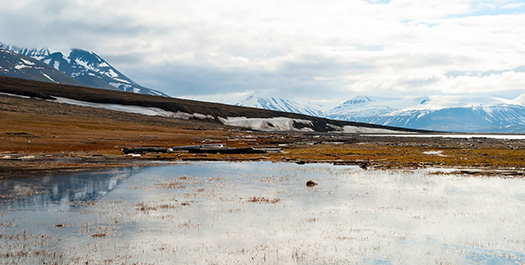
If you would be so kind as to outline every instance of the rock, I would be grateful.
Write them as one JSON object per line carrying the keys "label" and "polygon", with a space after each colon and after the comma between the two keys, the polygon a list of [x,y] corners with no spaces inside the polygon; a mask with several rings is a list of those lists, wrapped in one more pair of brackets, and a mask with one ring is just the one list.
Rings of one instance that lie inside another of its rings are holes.
{"label": "rock", "polygon": [[306,182],[306,186],[311,187],[318,185],[317,183],[311,180],[310,180]]}

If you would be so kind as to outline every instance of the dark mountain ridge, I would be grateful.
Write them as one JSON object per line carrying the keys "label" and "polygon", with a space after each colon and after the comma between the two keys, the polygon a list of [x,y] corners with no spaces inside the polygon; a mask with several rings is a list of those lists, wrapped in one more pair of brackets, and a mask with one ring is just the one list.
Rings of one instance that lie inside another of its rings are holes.
{"label": "dark mountain ridge", "polygon": [[[70,81],[66,82],[56,81],[64,84],[86,86],[105,89],[116,90],[144,94],[169,97],[167,94],[156,90],[144,87],[129,78],[112,66],[106,61],[95,53],[80,49],[72,49],[67,57],[60,52],[50,52],[47,48],[37,49],[32,49],[22,48],[6,44],[0,42],[0,49],[4,49],[3,53],[8,50],[13,54],[29,57],[42,62],[76,80],[75,84]],[[3,74],[0,70],[0,75],[10,76],[19,78],[23,78],[40,81],[48,81],[37,78],[33,75],[24,76],[23,73],[18,73],[16,76]],[[4,67],[4,69],[14,70],[12,68],[8,68]]]}

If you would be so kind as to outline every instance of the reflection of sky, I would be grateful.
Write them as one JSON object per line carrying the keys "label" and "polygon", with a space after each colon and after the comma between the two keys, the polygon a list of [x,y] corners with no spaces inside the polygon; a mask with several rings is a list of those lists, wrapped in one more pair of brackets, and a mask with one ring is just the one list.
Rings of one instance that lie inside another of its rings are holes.
{"label": "reflection of sky", "polygon": [[[523,220],[522,213],[525,208],[525,180],[432,175],[425,171],[365,171],[355,167],[332,166],[327,164],[239,163],[215,162],[115,170],[87,173],[76,173],[2,182],[0,188],[1,194],[12,192],[16,185],[26,187],[42,186],[41,193],[33,196],[5,199],[0,208],[0,235],[16,234],[25,229],[29,234],[51,235],[60,240],[38,245],[39,240],[21,243],[35,248],[50,248],[69,257],[96,263],[108,258],[117,262],[192,263],[258,263],[277,264],[318,263],[405,264],[452,263],[504,264],[525,261]],[[250,202],[253,197],[271,200],[279,199],[276,203]],[[0,252],[20,249],[0,243]],[[310,178],[320,184],[309,189],[305,184]],[[91,234],[108,233],[106,238],[92,238]],[[65,224],[60,229],[55,224]]]}

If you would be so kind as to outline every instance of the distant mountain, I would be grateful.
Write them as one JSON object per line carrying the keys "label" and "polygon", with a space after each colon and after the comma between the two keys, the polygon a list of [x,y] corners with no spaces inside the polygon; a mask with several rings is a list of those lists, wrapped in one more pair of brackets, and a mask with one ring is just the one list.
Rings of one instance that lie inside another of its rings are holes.
{"label": "distant mountain", "polygon": [[408,128],[412,128],[449,131],[474,132],[523,132],[523,126],[525,126],[525,106],[516,101],[493,97],[448,96],[431,96],[423,99],[419,104],[409,107],[400,109],[374,117],[368,121],[374,123],[393,126],[400,126]]}
{"label": "distant mountain", "polygon": [[256,108],[272,110],[301,114],[318,117],[322,117],[324,116],[319,105],[311,104],[302,105],[294,101],[280,98],[268,97],[257,97],[256,95],[252,95],[234,105],[239,106],[252,107]]}
{"label": "distant mountain", "polygon": [[[110,65],[109,63],[93,52],[86,51],[81,49],[72,49],[67,57],[60,52],[51,53],[48,49],[28,49],[0,43],[0,47],[13,53],[33,58],[42,62],[65,74],[78,81],[78,84],[98,88],[124,91],[143,94],[168,97],[168,95],[159,91],[143,87],[126,76]],[[44,81],[40,79],[34,79],[34,76],[27,76],[28,79]],[[18,78],[24,78],[24,75],[19,75]],[[69,82],[63,84],[73,84]],[[54,80],[60,83],[61,81]]]}
{"label": "distant mountain", "polygon": [[326,112],[325,116],[331,119],[342,120],[358,120],[362,122],[370,123],[375,117],[391,112],[395,110],[395,108],[385,105],[380,102],[373,100],[369,97],[365,96],[358,96],[346,101],[342,104]]}
{"label": "distant mountain", "polygon": [[[463,132],[494,132],[521,133],[525,132],[525,94],[512,100],[494,97],[448,96],[406,97],[391,98],[364,96],[356,96],[331,109],[319,114],[321,117],[338,120],[361,122],[416,129]],[[250,106],[267,109],[287,111],[279,105],[271,104],[253,104]],[[298,104],[293,109],[300,110],[305,108]],[[285,99],[280,99],[276,102],[290,102]]]}

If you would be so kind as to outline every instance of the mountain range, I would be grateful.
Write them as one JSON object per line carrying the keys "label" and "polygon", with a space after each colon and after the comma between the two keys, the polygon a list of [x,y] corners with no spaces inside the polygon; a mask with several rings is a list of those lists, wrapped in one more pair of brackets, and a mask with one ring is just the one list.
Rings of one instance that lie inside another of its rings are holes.
{"label": "mountain range", "polygon": [[47,48],[35,49],[22,48],[6,44],[0,42],[0,56],[3,58],[0,61],[0,75],[12,77],[28,79],[38,81],[51,82],[70,85],[83,86],[152,95],[169,97],[168,95],[157,90],[146,88],[135,82],[120,72],[99,56],[93,52],[80,49],[72,49],[67,56],[59,52],[50,52]]}
{"label": "mountain range", "polygon": [[54,108],[61,108],[57,105],[73,105],[85,107],[87,111],[93,108],[138,114],[142,116],[157,116],[189,121],[186,126],[191,130],[200,124],[238,130],[252,130],[274,132],[316,133],[320,132],[337,134],[344,133],[362,134],[367,133],[380,134],[385,133],[408,134],[429,133],[425,131],[345,121],[340,121],[286,112],[274,111],[215,103],[167,97],[154,96],[104,89],[98,89],[87,87],[75,86],[8,77],[0,76],[0,97],[21,98],[34,102],[43,101],[54,104]]}
{"label": "mountain range", "polygon": [[506,99],[497,97],[467,96],[457,96],[445,95],[421,97],[388,97],[356,96],[332,108],[323,110],[322,106],[309,103],[303,105],[292,100],[272,97],[259,97],[252,95],[236,104],[240,106],[246,106],[305,114],[337,120],[342,120],[408,128],[438,131],[465,132],[488,132],[521,133],[525,132],[525,94],[513,99]]}
{"label": "mountain range", "polygon": [[[449,95],[418,97],[396,97],[356,96],[332,108],[327,108],[319,104],[311,103],[299,103],[290,99],[252,95],[234,105],[294,113],[329,119],[435,131],[468,132],[488,132],[521,133],[525,132],[525,93],[513,99],[506,99],[497,97],[467,96],[453,96]],[[47,82],[78,86],[84,86],[142,94],[169,97],[168,95],[160,91],[144,87],[127,77],[94,52],[78,49],[72,49],[67,56],[60,52],[52,52],[47,48],[35,49],[22,48],[6,44],[0,42],[0,76],[12,77]]]}

